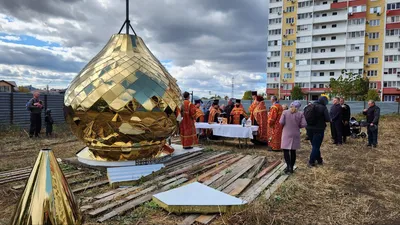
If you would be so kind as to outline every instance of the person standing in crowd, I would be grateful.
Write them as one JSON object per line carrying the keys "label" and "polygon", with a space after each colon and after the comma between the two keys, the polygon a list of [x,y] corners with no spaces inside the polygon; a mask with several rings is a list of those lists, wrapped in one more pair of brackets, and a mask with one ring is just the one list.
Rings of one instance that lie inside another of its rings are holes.
{"label": "person standing in crowd", "polygon": [[282,125],[279,123],[283,110],[282,106],[280,105],[276,96],[272,96],[271,99],[272,107],[271,105],[270,110],[268,114],[268,146],[269,144],[271,150],[276,151],[281,151],[281,147]]}
{"label": "person standing in crowd", "polygon": [[209,123],[218,122],[218,118],[221,113],[221,111],[219,105],[219,100],[214,100],[212,104],[212,108],[211,106],[209,115],[208,120]]}
{"label": "person standing in crowd", "polygon": [[323,164],[323,159],[321,156],[320,148],[323,141],[324,136],[324,132],[326,128],[326,123],[331,121],[330,118],[327,107],[328,101],[327,97],[323,96],[318,99],[318,101],[313,103],[313,104],[308,106],[304,111],[304,115],[306,119],[307,125],[307,134],[309,138],[312,145],[312,149],[308,165],[310,167],[316,166],[315,162],[317,161],[318,164],[321,165]]}
{"label": "person standing in crowd", "polygon": [[284,111],[289,109],[287,104],[282,104],[282,107]]}
{"label": "person standing in crowd", "polygon": [[45,115],[46,132],[46,137],[50,136],[52,135],[53,125],[54,121],[51,115],[51,109],[47,109]]}
{"label": "person standing in crowd", "polygon": [[236,124],[240,125],[243,118],[245,118],[247,119],[248,117],[246,113],[241,105],[241,101],[240,99],[236,99],[235,107],[233,109],[230,114],[230,118],[231,124]]}
{"label": "person standing in crowd", "polygon": [[39,98],[40,98],[40,93],[36,91],[36,92],[33,93],[33,98],[29,100],[26,106],[27,108],[30,112],[30,124],[29,137],[31,138],[34,136],[38,138],[41,130],[41,119],[42,111],[43,107],[42,102]]}
{"label": "person standing in crowd", "polygon": [[342,145],[342,140],[343,134],[342,136],[343,126],[343,117],[342,115],[343,111],[339,101],[339,98],[335,97],[332,101],[333,104],[331,108],[330,112],[332,135],[333,140],[334,140],[333,144],[340,145]]}
{"label": "person standing in crowd", "polygon": [[267,111],[264,100],[262,96],[257,96],[255,105],[256,105],[253,112],[254,120],[254,125],[255,125],[259,126],[258,130],[257,135],[254,139],[250,140],[256,145],[267,145],[268,143],[267,131],[268,123]]}
{"label": "person standing in crowd", "polygon": [[367,130],[368,136],[368,147],[372,146],[375,148],[377,147],[378,131],[378,127],[380,116],[380,108],[376,105],[374,100],[369,100],[368,103],[368,109],[363,109],[363,114],[366,115],[366,119],[368,124]]}
{"label": "person standing in crowd", "polygon": [[[309,102],[308,102],[304,109],[305,111],[307,107],[313,104],[311,101]],[[307,127],[306,130],[305,140],[308,141],[310,140],[307,134]]]}
{"label": "person standing in crowd", "polygon": [[254,119],[253,112],[254,110],[257,106],[257,91],[252,91],[251,94],[252,94],[252,98],[253,102],[252,103],[249,107],[250,118],[253,125],[254,123]]}
{"label": "person standing in crowd", "polygon": [[300,148],[300,132],[297,131],[302,128],[305,128],[307,124],[304,116],[302,112],[299,112],[301,105],[300,101],[295,101],[290,104],[290,109],[284,111],[281,117],[279,122],[283,127],[281,142],[281,147],[284,152],[284,158],[287,165],[285,172],[288,173],[293,173],[296,159],[296,150]]}
{"label": "person standing in crowd", "polygon": [[180,123],[180,132],[181,142],[184,149],[192,149],[194,145],[198,145],[198,142],[195,125],[195,121],[196,107],[190,102],[189,97],[190,99],[190,95],[188,92],[184,92],[183,96],[184,100],[184,101],[181,108],[181,112],[182,120]]}
{"label": "person standing in crowd", "polygon": [[195,121],[198,122],[204,122],[204,114],[202,110],[200,108],[202,102],[199,98],[199,100],[195,100],[195,105],[196,109],[195,116]]}
{"label": "person standing in crowd", "polygon": [[230,119],[231,111],[232,111],[234,107],[234,103],[235,99],[234,98],[230,98],[226,107],[225,108],[225,112],[228,116],[228,124],[231,123]]}
{"label": "person standing in crowd", "polygon": [[350,125],[349,123],[351,115],[351,111],[350,107],[346,104],[344,98],[340,98],[340,104],[342,108],[343,115],[342,119],[343,125],[343,133],[342,131],[343,139],[343,143],[346,143],[347,139],[347,137],[351,135],[350,130]]}

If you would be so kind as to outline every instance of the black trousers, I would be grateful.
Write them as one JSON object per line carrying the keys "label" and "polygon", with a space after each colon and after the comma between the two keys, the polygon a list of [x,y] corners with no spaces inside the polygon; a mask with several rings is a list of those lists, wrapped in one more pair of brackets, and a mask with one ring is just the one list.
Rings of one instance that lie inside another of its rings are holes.
{"label": "black trousers", "polygon": [[342,144],[343,132],[343,124],[341,120],[337,120],[339,121],[334,121],[331,123],[332,135],[333,140],[334,138],[334,143],[337,144]]}
{"label": "black trousers", "polygon": [[368,137],[368,144],[371,145],[377,145],[378,131],[378,126],[376,126],[376,128],[373,132],[370,128],[370,127],[369,125],[367,129]]}
{"label": "black trousers", "polygon": [[33,137],[34,134],[36,137],[40,134],[41,128],[41,114],[39,113],[31,113],[30,116],[30,128],[29,133],[30,137]]}
{"label": "black trousers", "polygon": [[53,129],[53,125],[50,123],[46,123],[46,134],[47,136],[52,134]]}
{"label": "black trousers", "polygon": [[287,167],[289,170],[294,168],[295,163],[296,159],[296,150],[283,149],[284,154],[284,158],[287,165]]}

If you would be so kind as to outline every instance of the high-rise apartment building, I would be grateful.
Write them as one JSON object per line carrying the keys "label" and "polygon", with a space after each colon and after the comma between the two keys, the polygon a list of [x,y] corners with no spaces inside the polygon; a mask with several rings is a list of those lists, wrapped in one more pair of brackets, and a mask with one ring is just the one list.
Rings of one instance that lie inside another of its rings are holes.
{"label": "high-rise apartment building", "polygon": [[370,88],[376,89],[384,101],[393,101],[400,96],[400,0],[356,0],[352,1],[330,0],[270,0],[269,9],[267,71],[267,94],[277,94],[282,98],[288,98],[294,85],[300,86],[309,100],[317,99],[320,95],[326,92],[331,78],[338,78],[344,69],[348,72],[359,73],[370,78]]}

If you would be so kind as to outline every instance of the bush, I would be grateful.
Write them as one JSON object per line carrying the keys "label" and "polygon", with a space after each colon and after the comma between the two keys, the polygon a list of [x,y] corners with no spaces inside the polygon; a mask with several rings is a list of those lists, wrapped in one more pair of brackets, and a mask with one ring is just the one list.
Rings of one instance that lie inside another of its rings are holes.
{"label": "bush", "polygon": [[380,97],[377,91],[373,89],[372,89],[368,90],[366,101],[367,100],[369,100],[380,101]]}

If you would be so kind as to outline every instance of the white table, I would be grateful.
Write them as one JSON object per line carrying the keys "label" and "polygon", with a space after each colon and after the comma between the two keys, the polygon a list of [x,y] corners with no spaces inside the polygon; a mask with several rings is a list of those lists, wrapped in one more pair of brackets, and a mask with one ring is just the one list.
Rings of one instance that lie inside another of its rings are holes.
{"label": "white table", "polygon": [[196,128],[199,129],[212,129],[213,131],[213,135],[226,137],[237,138],[246,138],[253,139],[253,132],[259,131],[258,130],[258,126],[244,127],[242,125],[224,124],[216,124],[218,123],[211,124],[203,122],[199,122],[201,123],[195,123]]}

